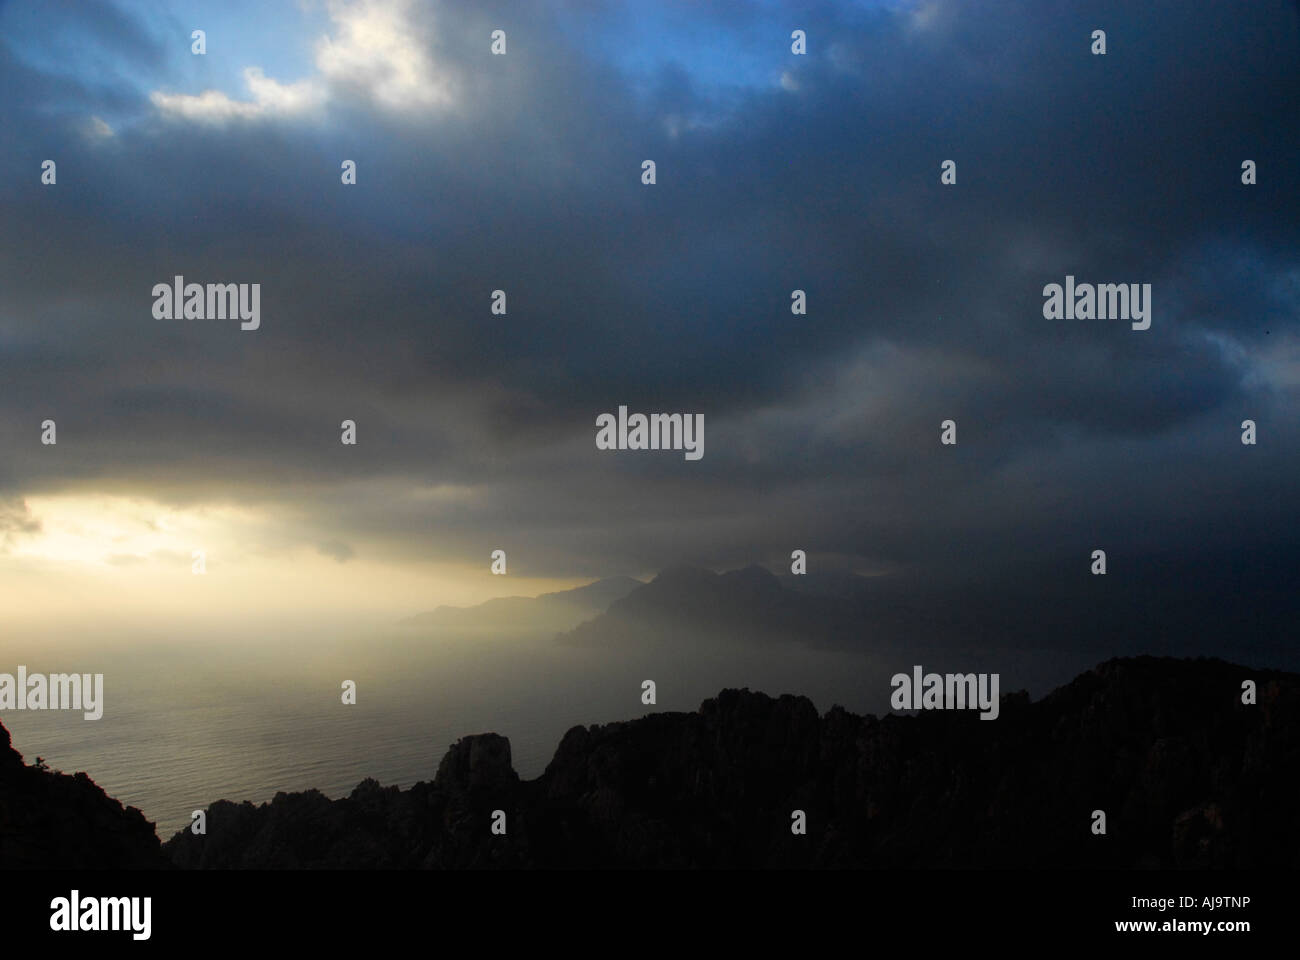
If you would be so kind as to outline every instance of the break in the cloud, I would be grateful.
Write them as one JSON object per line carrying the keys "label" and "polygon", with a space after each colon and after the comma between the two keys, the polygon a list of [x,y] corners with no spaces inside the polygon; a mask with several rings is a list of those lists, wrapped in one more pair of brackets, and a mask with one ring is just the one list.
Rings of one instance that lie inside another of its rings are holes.
{"label": "break in the cloud", "polygon": [[[1102,10],[1033,3],[663,4],[642,21],[633,3],[440,4],[373,2],[268,12],[302,28],[286,34],[284,57],[253,59],[255,17],[210,40],[209,65],[188,62],[189,16],[107,5],[72,17],[94,58],[80,70],[51,50],[23,4],[0,7],[1,121],[14,147],[0,158],[0,377],[0,479],[6,551],[51,535],[38,507],[62,496],[142,497],[177,509],[248,510],[247,543],[272,534],[321,569],[360,579],[369,564],[455,563],[483,572],[490,549],[509,549],[513,573],[558,578],[649,572],[679,559],[721,565],[777,560],[797,546],[868,569],[1082,555],[1101,542],[1124,551],[1252,547],[1293,538],[1300,442],[1297,246],[1295,8],[1276,1],[1244,17],[1235,3],[1114,5]],[[595,417],[620,405],[705,414],[705,459],[602,454],[593,447]],[[261,282],[263,327],[253,334],[219,321],[154,321],[149,290],[178,273],[199,281]],[[1044,321],[1041,288],[1064,277],[1153,284],[1155,321],[1144,334],[1112,321]],[[1237,439],[1243,418],[1260,423],[1260,445],[1244,449]],[[938,446],[939,422],[959,422],[958,447]],[[1088,34],[1106,27],[1111,52],[1089,56]],[[809,56],[790,56],[789,31],[808,31]],[[959,185],[940,187],[939,162],[958,161]],[[60,162],[57,188],[38,183],[44,158]],[[38,444],[43,418],[59,421],[58,446]],[[358,447],[338,444],[342,419],[357,420]],[[808,290],[809,316],[790,315],[792,289]],[[510,53],[490,56],[488,35],[506,29]],[[358,185],[339,185],[341,160],[358,162]],[[1241,160],[1258,162],[1259,185],[1240,185]],[[506,289],[509,315],[491,316],[489,294]],[[655,188],[638,179],[645,158],[659,163]],[[124,571],[134,551],[98,551]],[[97,116],[112,135],[85,136]]]}
{"label": "break in the cloud", "polygon": [[424,33],[433,23],[414,16],[412,0],[361,0],[350,4],[332,0],[327,5],[332,30],[315,41],[314,75],[288,84],[267,76],[259,65],[243,69],[246,97],[239,100],[215,88],[194,94],[153,91],[149,99],[161,112],[191,121],[206,123],[294,116],[320,110],[340,92],[360,95],[382,108],[399,111],[413,111],[448,104],[453,98],[454,79],[434,62]]}
{"label": "break in the cloud", "polygon": [[244,76],[249,96],[248,100],[236,100],[221,91],[210,90],[198,95],[172,94],[156,91],[151,96],[151,100],[163,113],[176,115],[184,119],[203,122],[222,122],[234,119],[248,119],[298,114],[320,107],[325,99],[325,92],[319,84],[307,81],[286,85],[265,76],[260,68],[250,67],[245,70]]}

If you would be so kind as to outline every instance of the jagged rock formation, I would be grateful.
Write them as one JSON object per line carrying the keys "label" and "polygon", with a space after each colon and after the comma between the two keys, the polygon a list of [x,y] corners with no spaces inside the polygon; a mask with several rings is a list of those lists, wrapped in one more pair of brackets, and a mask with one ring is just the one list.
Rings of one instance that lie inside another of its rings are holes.
{"label": "jagged rock formation", "polygon": [[[508,740],[493,734],[462,738],[444,757],[433,780],[404,791],[365,780],[347,798],[331,801],[316,791],[277,795],[269,805],[217,803],[210,807],[206,837],[180,832],[164,846],[177,865],[193,868],[735,867],[1300,867],[1300,830],[1292,813],[1300,779],[1300,676],[1205,660],[1141,658],[1109,661],[1034,704],[1023,694],[1004,695],[1000,718],[982,722],[974,712],[931,712],[912,717],[858,717],[836,707],[821,717],[806,698],[727,690],[697,711],[569,730],[541,778],[521,782],[511,768]],[[791,835],[791,811],[806,811],[808,835]],[[499,837],[489,831],[494,809],[506,812],[508,833]],[[1243,679],[1258,683],[1258,704],[1241,704]],[[1091,812],[1106,811],[1107,835],[1093,836]]]}
{"label": "jagged rock formation", "polygon": [[135,807],[126,807],[109,796],[84,773],[69,775],[26,765],[21,755],[11,747],[9,731],[0,724],[0,869],[126,869],[169,868],[171,862],[163,856],[154,825]]}

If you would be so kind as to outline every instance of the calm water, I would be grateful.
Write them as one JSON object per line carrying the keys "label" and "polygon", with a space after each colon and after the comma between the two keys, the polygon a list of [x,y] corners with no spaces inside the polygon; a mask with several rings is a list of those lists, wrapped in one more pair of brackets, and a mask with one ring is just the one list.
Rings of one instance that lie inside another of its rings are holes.
{"label": "calm water", "polygon": [[[603,652],[562,647],[546,636],[470,640],[404,633],[396,629],[365,641],[291,642],[241,645],[187,642],[118,645],[107,651],[59,655],[44,644],[39,654],[12,644],[0,648],[0,671],[13,673],[21,662],[32,672],[92,671],[105,673],[104,717],[91,723],[74,712],[4,712],[0,716],[28,763],[38,756],[67,773],[84,770],[113,797],[141,809],[164,840],[189,823],[190,813],[217,799],[267,801],[277,792],[318,788],[331,798],[345,795],[366,776],[403,787],[432,778],[447,747],[462,735],[491,731],[510,738],[515,769],[526,779],[541,774],[564,732],[573,726],[633,718],[655,710],[691,710],[726,686],[804,694],[823,712],[835,702],[859,713],[887,710],[888,678],[900,665],[874,666],[866,656],[784,647],[709,652],[676,650]],[[645,678],[657,681],[658,705],[642,706],[639,687]],[[346,678],[358,683],[357,705],[342,706],[340,684]],[[1087,666],[1059,665],[1061,682]],[[1017,683],[1001,659],[1004,692]],[[983,669],[975,660],[962,668]]]}

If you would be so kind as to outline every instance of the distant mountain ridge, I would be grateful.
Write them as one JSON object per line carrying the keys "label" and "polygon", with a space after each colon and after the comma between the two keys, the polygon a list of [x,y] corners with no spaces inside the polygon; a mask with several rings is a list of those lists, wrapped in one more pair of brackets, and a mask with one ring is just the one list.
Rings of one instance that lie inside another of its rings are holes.
{"label": "distant mountain ridge", "polygon": [[921,643],[930,649],[1017,651],[1050,643],[1054,648],[1092,653],[1103,636],[1111,653],[1210,654],[1222,650],[1222,636],[1233,636],[1240,655],[1294,666],[1293,624],[1300,618],[1300,592],[1293,583],[1300,551],[1289,549],[1247,557],[1225,552],[1187,558],[1177,552],[1112,558],[1108,576],[1092,576],[1087,559],[1036,561],[1021,568],[978,568],[973,572],[903,570],[873,577],[830,571],[777,575],[758,565],[720,573],[690,565],[668,566],[655,578],[610,603],[604,610],[562,629],[559,643],[579,647],[788,641],[831,649],[880,652],[908,650]]}
{"label": "distant mountain ridge", "polygon": [[499,629],[502,623],[516,623],[529,630],[563,630],[606,609],[609,605],[643,585],[641,581],[624,575],[601,579],[574,589],[543,594],[535,598],[521,597],[495,598],[474,606],[462,607],[443,605],[432,611],[415,615],[400,622],[405,626],[485,630]]}
{"label": "distant mountain ridge", "polygon": [[713,641],[748,642],[775,639],[851,644],[863,635],[868,607],[864,600],[871,581],[862,577],[814,578],[806,582],[803,576],[778,577],[762,566],[754,565],[722,573],[688,565],[666,567],[655,579],[610,604],[604,612],[567,632],[559,641],[572,646],[597,646],[638,641],[658,643],[704,636]]}

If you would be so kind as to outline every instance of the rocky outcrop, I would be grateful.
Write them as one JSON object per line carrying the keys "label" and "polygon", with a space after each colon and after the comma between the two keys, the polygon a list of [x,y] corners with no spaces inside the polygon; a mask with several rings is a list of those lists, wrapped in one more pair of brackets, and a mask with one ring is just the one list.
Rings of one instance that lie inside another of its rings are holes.
{"label": "rocky outcrop", "polygon": [[[178,833],[164,847],[178,866],[198,868],[773,867],[1300,867],[1300,832],[1291,813],[1300,779],[1300,677],[1208,660],[1137,658],[1105,663],[1036,703],[1023,694],[1004,695],[998,720],[982,722],[975,713],[938,711],[913,716],[859,717],[836,707],[821,717],[806,698],[727,690],[692,713],[659,713],[634,721],[570,729],[541,778],[520,782],[510,765],[509,743],[495,734],[466,737],[449,749],[433,780],[402,791],[365,780],[349,797],[331,801],[317,792],[279,795],[264,805],[217,803],[210,809],[206,836]],[[1258,684],[1258,704],[1241,704],[1241,681]],[[795,809],[807,815],[806,836],[790,831]],[[1092,833],[1093,810],[1106,812],[1106,835]],[[495,810],[505,815],[506,835],[492,833]]]}
{"label": "rocky outcrop", "polygon": [[9,731],[0,724],[0,869],[154,869],[171,867],[170,861],[163,856],[154,825],[135,807],[126,807],[106,795],[84,772],[69,775],[24,763],[22,756],[11,747]]}

